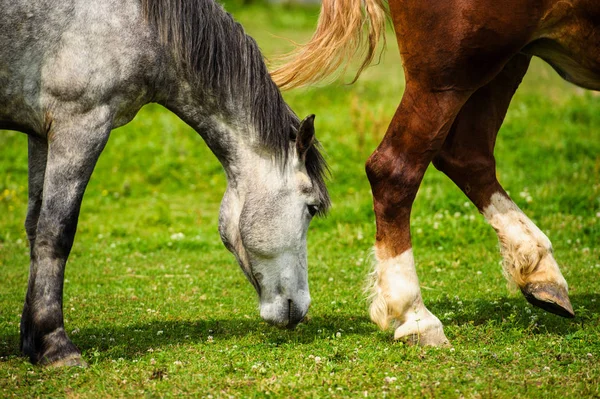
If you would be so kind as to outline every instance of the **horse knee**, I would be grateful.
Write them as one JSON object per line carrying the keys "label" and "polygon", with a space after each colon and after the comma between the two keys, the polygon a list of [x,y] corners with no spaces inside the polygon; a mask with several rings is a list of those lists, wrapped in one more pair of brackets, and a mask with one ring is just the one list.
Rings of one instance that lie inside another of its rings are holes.
{"label": "horse knee", "polygon": [[424,173],[417,163],[411,163],[404,160],[405,157],[401,154],[396,155],[390,151],[384,150],[376,150],[369,158],[366,164],[366,173],[372,188],[374,197],[388,200],[391,206],[398,206],[406,199],[415,195]]}
{"label": "horse knee", "polygon": [[371,184],[372,185],[379,181],[383,180],[386,175],[390,174],[387,171],[391,166],[392,161],[391,157],[384,155],[386,154],[378,149],[370,155],[365,165],[365,168],[368,179]]}
{"label": "horse knee", "polygon": [[34,253],[37,259],[47,258],[50,259],[61,259],[66,260],[69,254],[73,244],[73,235],[68,233],[50,234],[46,232],[42,230],[37,232],[35,239],[35,244]]}

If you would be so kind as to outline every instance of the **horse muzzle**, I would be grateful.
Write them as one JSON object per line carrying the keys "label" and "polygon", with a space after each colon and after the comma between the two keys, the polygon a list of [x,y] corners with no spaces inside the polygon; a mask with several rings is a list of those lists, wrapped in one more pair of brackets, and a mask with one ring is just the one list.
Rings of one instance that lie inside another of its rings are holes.
{"label": "horse muzzle", "polygon": [[266,302],[261,300],[260,307],[260,315],[265,321],[280,328],[293,329],[303,320],[308,312],[310,304],[310,297],[308,293],[301,292],[296,299],[277,297],[273,302]]}

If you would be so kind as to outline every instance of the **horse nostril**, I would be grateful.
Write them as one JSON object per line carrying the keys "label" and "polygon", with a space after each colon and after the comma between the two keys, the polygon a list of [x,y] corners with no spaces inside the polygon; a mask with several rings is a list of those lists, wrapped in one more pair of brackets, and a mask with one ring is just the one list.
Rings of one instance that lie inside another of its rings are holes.
{"label": "horse nostril", "polygon": [[286,327],[286,328],[291,329],[295,328],[302,320],[304,316],[297,306],[294,303],[291,299],[288,299],[288,323]]}

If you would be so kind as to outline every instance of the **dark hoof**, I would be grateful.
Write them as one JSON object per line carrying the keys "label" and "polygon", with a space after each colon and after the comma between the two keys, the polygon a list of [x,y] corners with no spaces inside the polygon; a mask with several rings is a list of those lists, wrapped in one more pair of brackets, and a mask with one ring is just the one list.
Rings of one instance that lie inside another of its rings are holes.
{"label": "dark hoof", "polygon": [[543,309],[549,312],[563,317],[570,318],[574,318],[574,312],[567,293],[566,289],[554,283],[544,282],[538,282],[534,283],[530,283],[521,288],[521,291],[529,303]]}
{"label": "dark hoof", "polygon": [[82,359],[80,350],[71,342],[62,328],[54,332],[37,339],[32,338],[24,333],[21,337],[21,347],[24,355],[28,356],[31,362],[45,367],[60,367],[65,366],[86,367],[87,363]]}

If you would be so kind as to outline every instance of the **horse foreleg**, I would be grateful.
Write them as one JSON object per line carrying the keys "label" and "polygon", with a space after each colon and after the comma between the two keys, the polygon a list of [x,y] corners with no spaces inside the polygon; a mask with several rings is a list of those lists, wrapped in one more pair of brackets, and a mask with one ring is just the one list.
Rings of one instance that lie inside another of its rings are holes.
{"label": "horse foreleg", "polygon": [[30,245],[30,250],[33,251],[35,240],[38,220],[42,203],[42,198],[44,179],[46,167],[48,146],[45,140],[35,136],[31,135],[28,138],[28,206],[25,224],[25,228]]}
{"label": "horse foreleg", "polygon": [[41,188],[38,180],[44,171],[40,164],[45,156],[44,144],[30,142],[30,196],[30,206],[26,223],[31,245],[31,259],[29,281],[21,323],[21,348],[33,363],[53,365],[84,365],[79,349],[69,340],[64,329],[62,305],[65,264],[73,243],[79,211],[84,191],[99,155],[104,147],[110,130],[109,125],[100,115],[105,113],[92,111],[77,121],[72,118],[64,125],[56,121],[48,135],[47,158],[41,203],[38,204]]}
{"label": "horse foreleg", "polygon": [[424,305],[413,258],[410,234],[410,215],[412,204],[426,169],[443,142],[454,119],[467,95],[450,91],[442,92],[430,92],[409,84],[385,136],[378,148],[371,156],[366,165],[367,173],[372,189],[377,226],[375,252],[377,264],[373,273],[372,302],[370,308],[370,316],[382,329],[386,329],[393,320],[396,324],[395,338],[422,345],[444,345],[448,342],[444,334],[441,322]]}
{"label": "horse foreleg", "polygon": [[551,312],[568,317],[573,317],[573,311],[568,298],[568,287],[552,254],[552,246],[545,234],[517,207],[496,179],[495,161],[493,153],[496,137],[509,105],[510,101],[529,65],[530,57],[517,54],[492,81],[474,93],[463,107],[456,119],[440,152],[433,161],[435,166],[450,177],[467,195],[496,231],[498,235],[504,260],[503,265],[505,277],[519,287],[529,302]]}

